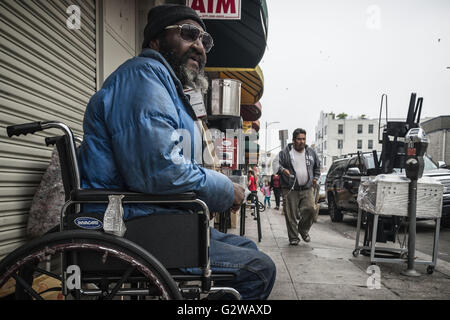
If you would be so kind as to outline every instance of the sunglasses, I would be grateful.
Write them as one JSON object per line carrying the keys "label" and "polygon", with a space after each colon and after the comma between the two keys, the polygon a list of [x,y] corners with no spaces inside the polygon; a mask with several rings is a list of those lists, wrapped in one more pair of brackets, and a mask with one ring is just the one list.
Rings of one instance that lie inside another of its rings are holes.
{"label": "sunglasses", "polygon": [[193,25],[189,24],[185,24],[181,25],[174,25],[168,26],[164,29],[179,29],[181,38],[186,41],[191,42],[195,42],[199,38],[200,38],[206,53],[210,51],[214,44],[213,39],[209,33],[203,31],[199,28]]}

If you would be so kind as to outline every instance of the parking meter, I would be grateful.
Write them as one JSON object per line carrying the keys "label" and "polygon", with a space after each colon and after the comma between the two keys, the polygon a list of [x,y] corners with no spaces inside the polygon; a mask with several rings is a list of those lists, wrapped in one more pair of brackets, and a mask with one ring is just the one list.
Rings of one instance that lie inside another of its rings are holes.
{"label": "parking meter", "polygon": [[408,131],[405,137],[406,159],[405,166],[406,176],[411,180],[409,184],[408,205],[409,230],[408,239],[408,268],[401,274],[408,276],[419,276],[420,274],[414,268],[415,260],[414,262],[415,250],[416,226],[417,191],[418,178],[421,178],[424,170],[424,155],[428,146],[428,139],[425,132],[422,128],[413,128]]}
{"label": "parking meter", "polygon": [[427,136],[425,132],[422,128],[413,128],[408,131],[405,137],[405,146],[407,151],[406,158],[405,167],[406,175],[409,179],[413,180],[417,180],[422,177],[424,169],[424,156],[428,146],[428,140]]}

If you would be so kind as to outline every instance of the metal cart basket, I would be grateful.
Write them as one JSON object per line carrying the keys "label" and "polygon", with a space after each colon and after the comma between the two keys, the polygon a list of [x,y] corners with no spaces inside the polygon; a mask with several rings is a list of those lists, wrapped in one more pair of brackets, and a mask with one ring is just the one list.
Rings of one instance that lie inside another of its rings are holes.
{"label": "metal cart basket", "polygon": [[[408,187],[410,180],[404,176],[396,174],[386,174],[373,177],[362,177],[358,193],[358,214],[356,240],[355,247],[353,254],[356,258],[362,250],[370,250],[370,261],[373,265],[377,262],[402,263],[407,263],[407,253],[407,248],[376,247],[379,220],[380,216],[392,217],[394,216],[408,218]],[[418,180],[417,195],[417,209],[416,217],[435,221],[435,228],[433,242],[433,252],[431,261],[420,260],[416,260],[415,263],[428,265],[427,270],[429,274],[433,273],[437,260],[440,220],[442,212],[443,186],[439,181],[429,177],[423,177]],[[373,216],[370,245],[360,245],[360,236],[363,212]],[[377,257],[376,252],[394,253],[400,258],[393,258]]]}

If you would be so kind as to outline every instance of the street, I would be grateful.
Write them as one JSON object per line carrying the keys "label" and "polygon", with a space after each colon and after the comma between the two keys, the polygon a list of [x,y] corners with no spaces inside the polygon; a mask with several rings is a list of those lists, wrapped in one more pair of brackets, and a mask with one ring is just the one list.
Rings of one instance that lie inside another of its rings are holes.
{"label": "street", "polygon": [[[429,255],[432,255],[433,244],[433,240],[435,229],[435,221],[417,221],[416,236],[416,250]],[[328,217],[328,212],[325,210],[320,212],[320,216],[326,218],[322,220],[326,224],[328,224],[330,228],[339,232],[345,237],[355,239],[356,235],[356,231],[357,219],[348,215],[344,215],[344,220],[339,223],[333,223]],[[439,232],[438,254],[438,258],[447,262],[450,262],[450,228],[441,228]],[[400,232],[399,237],[401,241],[404,241],[404,234]],[[364,233],[361,231],[361,238]],[[407,237],[405,242],[407,244]]]}

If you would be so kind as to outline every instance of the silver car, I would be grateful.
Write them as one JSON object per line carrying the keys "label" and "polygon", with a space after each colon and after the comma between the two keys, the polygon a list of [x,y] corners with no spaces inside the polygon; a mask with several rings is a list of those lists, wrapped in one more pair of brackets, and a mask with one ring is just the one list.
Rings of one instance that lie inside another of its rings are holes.
{"label": "silver car", "polygon": [[318,182],[320,188],[319,189],[319,196],[318,203],[321,211],[322,210],[328,210],[327,195],[326,196],[325,182],[327,174],[327,172],[324,172],[323,174],[322,172]]}

